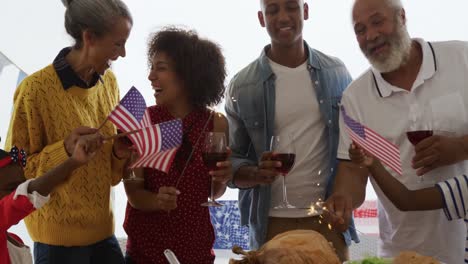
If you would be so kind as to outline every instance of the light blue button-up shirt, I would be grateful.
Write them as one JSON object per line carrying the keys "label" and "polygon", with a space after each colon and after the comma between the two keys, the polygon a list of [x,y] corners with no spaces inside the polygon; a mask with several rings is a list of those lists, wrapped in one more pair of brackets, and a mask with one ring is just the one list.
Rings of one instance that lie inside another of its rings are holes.
{"label": "light blue button-up shirt", "polygon": [[[276,77],[271,68],[266,53],[268,45],[257,59],[235,75],[230,84],[226,102],[226,111],[229,124],[233,168],[235,173],[242,166],[251,165],[256,166],[263,152],[269,150],[269,140],[274,133],[275,107],[275,83]],[[352,80],[345,66],[339,59],[331,57],[311,48],[304,41],[308,57],[308,68],[313,85],[316,90],[317,101],[326,126],[326,133],[329,149],[329,159],[332,170],[327,177],[329,177],[326,196],[330,195],[335,176],[337,162],[336,157],[339,138],[339,127],[338,122],[339,110],[338,106],[343,91]],[[265,243],[271,199],[271,185],[259,185],[252,188],[239,190],[239,206],[241,214],[241,224],[249,226],[250,236],[250,249],[256,249]],[[352,222],[352,228],[343,234],[348,245],[353,241],[360,242]],[[236,188],[235,179],[230,184],[230,188]]]}

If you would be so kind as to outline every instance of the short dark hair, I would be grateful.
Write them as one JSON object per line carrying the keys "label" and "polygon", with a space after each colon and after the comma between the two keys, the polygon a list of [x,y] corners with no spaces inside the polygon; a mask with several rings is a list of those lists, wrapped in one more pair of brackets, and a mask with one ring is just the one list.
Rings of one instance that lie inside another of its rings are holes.
{"label": "short dark hair", "polygon": [[80,49],[82,45],[82,32],[87,29],[88,29],[98,36],[102,36],[111,31],[116,19],[120,17],[127,18],[133,25],[133,20],[129,10],[123,1],[119,0],[62,0],[62,1],[66,8],[65,17],[65,28],[67,32],[75,41],[75,48]]}
{"label": "short dark hair", "polygon": [[150,65],[153,58],[157,53],[163,52],[174,62],[176,75],[183,81],[184,87],[189,94],[190,102],[197,107],[204,107],[218,105],[224,97],[225,89],[224,83],[226,76],[225,59],[222,53],[220,46],[209,40],[200,38],[196,32],[192,30],[187,30],[171,26],[163,29],[153,34],[150,38],[148,45],[148,61]]}

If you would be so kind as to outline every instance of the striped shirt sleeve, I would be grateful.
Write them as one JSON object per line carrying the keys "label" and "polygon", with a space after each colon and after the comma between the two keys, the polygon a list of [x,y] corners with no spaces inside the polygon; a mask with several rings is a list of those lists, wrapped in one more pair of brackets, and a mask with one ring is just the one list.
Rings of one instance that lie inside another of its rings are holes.
{"label": "striped shirt sleeve", "polygon": [[462,175],[442,182],[437,183],[436,186],[442,194],[444,201],[444,211],[448,219],[448,220],[461,219],[465,218],[467,210],[468,200],[468,178],[466,175]]}

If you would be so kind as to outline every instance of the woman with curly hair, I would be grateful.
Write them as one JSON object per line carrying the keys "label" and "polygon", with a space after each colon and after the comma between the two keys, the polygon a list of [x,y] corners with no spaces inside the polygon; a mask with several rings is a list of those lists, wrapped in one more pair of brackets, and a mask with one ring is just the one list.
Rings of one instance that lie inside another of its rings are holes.
{"label": "woman with curly hair", "polygon": [[152,123],[156,124],[178,118],[183,120],[183,140],[168,174],[152,169],[144,169],[134,172],[141,181],[126,181],[125,186],[128,198],[128,202],[124,227],[128,235],[127,252],[127,263],[167,263],[163,251],[170,248],[182,263],[213,263],[215,257],[212,249],[215,237],[208,208],[200,205],[208,199],[213,178],[214,198],[220,197],[225,191],[226,183],[231,179],[232,169],[230,161],[218,162],[216,171],[209,171],[202,161],[202,147],[207,132],[217,132],[228,133],[228,125],[225,116],[208,109],[221,101],[225,90],[224,83],[226,75],[224,58],[218,45],[208,40],[200,38],[195,32],[176,28],[167,28],[153,35],[149,43],[148,58],[151,70],[148,78],[154,90],[157,105],[149,108]]}

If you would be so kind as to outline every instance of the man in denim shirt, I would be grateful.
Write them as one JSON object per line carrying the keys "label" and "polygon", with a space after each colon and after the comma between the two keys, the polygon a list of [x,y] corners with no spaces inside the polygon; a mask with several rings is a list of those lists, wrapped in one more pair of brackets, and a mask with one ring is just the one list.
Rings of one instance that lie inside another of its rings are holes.
{"label": "man in denim shirt", "polygon": [[[338,123],[338,105],[342,92],[352,80],[341,60],[326,55],[309,47],[302,37],[303,22],[308,18],[308,5],[302,0],[261,0],[261,9],[258,13],[260,24],[267,29],[271,39],[271,45],[266,46],[260,57],[237,74],[231,82],[226,103],[226,112],[229,121],[233,164],[235,174],[230,186],[239,189],[239,202],[242,224],[250,227],[250,246],[255,250],[276,234],[295,229],[312,229],[321,233],[334,245],[341,260],[348,259],[348,246],[352,239],[359,242],[354,228],[342,234],[335,229],[331,229],[316,216],[309,216],[306,208],[312,203],[326,198],[331,189],[333,181],[339,130]],[[287,176],[288,198],[290,203],[298,208],[276,210],[275,208],[282,200],[281,180],[278,176],[277,168],[281,167],[281,162],[271,161],[270,140],[273,135],[287,135],[292,135],[296,158],[295,165]]]}

